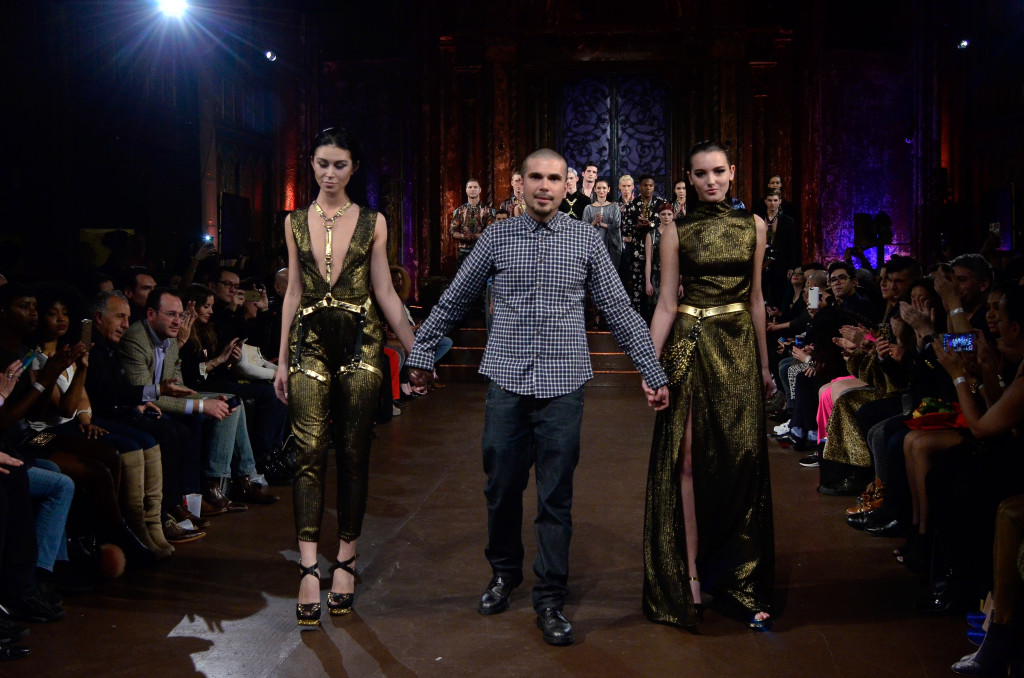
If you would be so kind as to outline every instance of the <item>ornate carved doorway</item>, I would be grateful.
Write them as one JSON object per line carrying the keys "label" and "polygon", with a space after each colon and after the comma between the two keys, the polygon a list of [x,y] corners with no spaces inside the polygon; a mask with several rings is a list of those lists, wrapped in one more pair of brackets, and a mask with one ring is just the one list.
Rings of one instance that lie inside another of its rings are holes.
{"label": "ornate carved doorway", "polygon": [[638,74],[615,74],[601,77],[586,77],[568,80],[562,88],[560,106],[559,146],[571,166],[581,172],[586,162],[597,162],[600,176],[609,178],[613,186],[609,200],[618,200],[617,181],[622,174],[630,174],[636,179],[639,174],[650,173],[655,177],[657,194],[667,198],[671,198],[671,89],[668,82],[658,77]]}

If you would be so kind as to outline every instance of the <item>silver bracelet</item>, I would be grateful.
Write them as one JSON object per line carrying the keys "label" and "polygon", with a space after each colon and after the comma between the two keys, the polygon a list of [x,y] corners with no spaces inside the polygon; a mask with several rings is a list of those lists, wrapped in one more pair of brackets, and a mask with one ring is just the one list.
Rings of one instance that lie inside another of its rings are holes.
{"label": "silver bracelet", "polygon": [[39,382],[37,381],[32,383],[33,388],[34,388],[41,393],[46,393],[44,392],[48,389]]}
{"label": "silver bracelet", "polygon": [[198,402],[198,412],[200,415],[203,414],[204,410],[204,399],[199,399]]}
{"label": "silver bracelet", "polygon": [[967,382],[967,378],[965,376],[961,376],[956,378],[953,380],[953,385],[956,386],[963,384]]}
{"label": "silver bracelet", "polygon": [[965,314],[965,309],[962,307],[959,307],[952,309],[949,313],[950,316]]}

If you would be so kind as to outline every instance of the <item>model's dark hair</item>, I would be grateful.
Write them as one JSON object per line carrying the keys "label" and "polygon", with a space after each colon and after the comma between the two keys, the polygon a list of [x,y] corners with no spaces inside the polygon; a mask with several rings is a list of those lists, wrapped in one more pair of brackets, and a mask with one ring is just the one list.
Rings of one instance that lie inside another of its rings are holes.
{"label": "model's dark hair", "polygon": [[591,161],[587,161],[583,166],[585,172],[588,167],[594,167],[597,171],[601,170],[597,162]]}
{"label": "model's dark hair", "polygon": [[355,140],[345,128],[341,127],[328,127],[318,133],[311,144],[310,153],[311,158],[314,156],[317,149],[323,146],[335,146],[339,148],[349,150],[353,163],[359,163],[362,158],[361,148]]}
{"label": "model's dark hair", "polygon": [[648,179],[655,182],[655,178],[652,174],[646,173],[640,175],[636,182],[637,187],[644,181]]}

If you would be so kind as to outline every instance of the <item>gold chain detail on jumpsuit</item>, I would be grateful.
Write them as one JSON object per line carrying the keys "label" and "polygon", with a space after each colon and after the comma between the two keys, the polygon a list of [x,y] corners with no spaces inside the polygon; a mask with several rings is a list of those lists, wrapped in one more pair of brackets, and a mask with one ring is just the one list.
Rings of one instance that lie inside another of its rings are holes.
{"label": "gold chain detail on jumpsuit", "polygon": [[332,280],[331,273],[331,268],[333,256],[332,237],[332,230],[337,220],[353,205],[350,199],[346,204],[341,207],[333,217],[328,218],[316,201],[314,201],[313,205],[318,214],[324,221],[325,235],[325,259],[326,277],[329,284]]}

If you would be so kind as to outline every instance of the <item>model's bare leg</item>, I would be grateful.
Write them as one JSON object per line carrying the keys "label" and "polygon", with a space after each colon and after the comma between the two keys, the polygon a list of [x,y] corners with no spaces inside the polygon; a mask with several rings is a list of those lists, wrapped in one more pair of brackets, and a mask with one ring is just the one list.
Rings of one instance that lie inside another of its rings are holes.
{"label": "model's bare leg", "polygon": [[680,485],[687,558],[687,567],[690,577],[689,582],[694,604],[701,604],[701,594],[696,561],[698,545],[698,537],[693,484],[692,463],[692,401],[687,416],[684,434],[680,445],[681,467]]}

